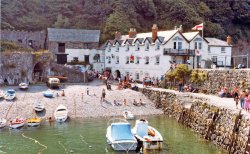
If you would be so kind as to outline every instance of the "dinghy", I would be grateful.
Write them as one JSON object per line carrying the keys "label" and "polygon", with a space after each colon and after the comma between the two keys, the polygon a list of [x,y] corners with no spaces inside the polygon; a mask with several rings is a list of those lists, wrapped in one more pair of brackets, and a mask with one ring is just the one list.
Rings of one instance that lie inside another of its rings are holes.
{"label": "dinghy", "polygon": [[16,91],[14,89],[10,89],[5,92],[5,96],[4,96],[6,100],[13,100],[14,99],[16,95]]}
{"label": "dinghy", "polygon": [[142,142],[143,146],[144,149],[149,150],[161,150],[163,145],[163,138],[159,132],[153,127],[148,125],[148,121],[147,121],[143,119],[139,120],[136,120],[136,122],[135,126],[132,130],[132,131],[135,136],[139,141],[140,142]]}
{"label": "dinghy", "polygon": [[7,123],[6,119],[2,118],[0,118],[0,128],[2,128],[6,126],[6,121]]}
{"label": "dinghy", "polygon": [[[131,131],[131,124],[126,121],[122,119],[111,119],[108,123],[108,126],[106,134],[107,142],[107,143],[111,145],[112,148],[116,151],[132,151],[136,150],[137,146],[137,141]],[[112,120],[113,122],[111,123],[110,121]],[[117,121],[118,120],[118,122],[114,122]]]}
{"label": "dinghy", "polygon": [[34,110],[38,112],[43,111],[45,109],[44,104],[43,104],[40,102],[36,102],[34,105]]}
{"label": "dinghy", "polygon": [[49,91],[45,91],[44,93],[43,91],[43,95],[46,97],[51,98],[53,97],[53,92]]}
{"label": "dinghy", "polygon": [[26,120],[28,125],[28,126],[33,127],[40,125],[41,120],[42,119],[38,118],[34,117],[36,118],[30,118]]}
{"label": "dinghy", "polygon": [[20,83],[19,85],[19,89],[24,90],[28,89],[28,84],[26,83]]}
{"label": "dinghy", "polygon": [[124,119],[125,118],[127,120],[131,120],[135,119],[135,117],[130,111],[126,110],[123,112]]}
{"label": "dinghy", "polygon": [[54,113],[55,120],[58,122],[63,122],[67,120],[68,114],[68,109],[64,106],[62,104],[60,105],[56,108],[56,109]]}
{"label": "dinghy", "polygon": [[24,126],[25,122],[22,118],[15,118],[14,120],[10,121],[9,127],[15,129],[19,128],[23,126]]}

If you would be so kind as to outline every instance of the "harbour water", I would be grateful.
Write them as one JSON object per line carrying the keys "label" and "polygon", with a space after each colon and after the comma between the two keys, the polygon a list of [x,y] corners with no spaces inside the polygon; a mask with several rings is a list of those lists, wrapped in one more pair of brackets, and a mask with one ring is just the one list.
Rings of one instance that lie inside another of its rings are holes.
{"label": "harbour water", "polygon": [[[18,130],[10,130],[7,128],[0,130],[0,153],[17,154],[36,154],[40,153],[47,154],[61,154],[66,153],[89,154],[114,154],[119,153],[112,150],[106,142],[106,133],[107,123],[110,118],[86,118],[84,119],[69,120],[68,122],[60,124],[55,122],[50,123],[48,122],[43,122],[42,125],[36,128],[32,128],[24,127]],[[157,129],[161,132],[164,139],[164,149],[160,151],[148,151],[149,154],[223,154],[226,152],[211,143],[203,139],[198,135],[197,135],[190,129],[176,122],[176,120],[168,118],[162,115],[158,115],[156,116],[148,116],[146,117],[149,122],[149,124]],[[136,121],[130,121],[133,126]],[[122,154],[126,152],[118,152]]]}

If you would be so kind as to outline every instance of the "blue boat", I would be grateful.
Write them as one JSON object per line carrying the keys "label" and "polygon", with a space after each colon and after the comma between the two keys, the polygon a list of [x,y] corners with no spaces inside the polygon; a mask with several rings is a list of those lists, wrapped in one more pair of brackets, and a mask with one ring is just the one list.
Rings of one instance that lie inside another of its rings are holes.
{"label": "blue boat", "polygon": [[14,99],[16,95],[16,91],[14,89],[10,89],[5,92],[5,96],[4,96],[6,100],[13,100]]}
{"label": "blue boat", "polygon": [[50,91],[47,91],[43,92],[43,94],[45,97],[52,98],[53,97],[53,93]]}

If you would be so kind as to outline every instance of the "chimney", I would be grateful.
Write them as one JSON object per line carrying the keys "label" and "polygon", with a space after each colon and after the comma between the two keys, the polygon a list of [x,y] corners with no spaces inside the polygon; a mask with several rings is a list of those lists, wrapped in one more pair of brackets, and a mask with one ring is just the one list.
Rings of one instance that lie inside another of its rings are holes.
{"label": "chimney", "polygon": [[129,38],[135,38],[137,33],[135,28],[130,28],[130,30],[128,34],[129,36]]}
{"label": "chimney", "polygon": [[121,38],[121,33],[118,31],[116,31],[115,34],[115,38],[116,40],[120,40]]}
{"label": "chimney", "polygon": [[158,28],[156,24],[153,24],[152,31],[152,39],[154,43],[155,41],[158,36],[157,31],[158,33]]}
{"label": "chimney", "polygon": [[228,40],[226,40],[228,45],[231,45],[231,38],[228,34],[227,39]]}
{"label": "chimney", "polygon": [[175,31],[177,28],[177,26],[175,26],[174,29]]}
{"label": "chimney", "polygon": [[177,29],[181,32],[183,31],[182,25],[179,25],[181,26]]}

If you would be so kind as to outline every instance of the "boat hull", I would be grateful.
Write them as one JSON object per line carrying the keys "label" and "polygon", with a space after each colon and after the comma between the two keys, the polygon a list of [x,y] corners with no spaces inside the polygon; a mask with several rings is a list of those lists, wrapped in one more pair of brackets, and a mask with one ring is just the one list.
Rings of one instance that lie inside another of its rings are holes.
{"label": "boat hull", "polygon": [[44,110],[44,108],[34,107],[34,110],[38,112],[40,112]]}
{"label": "boat hull", "polygon": [[143,148],[147,150],[161,150],[163,146],[163,141],[144,141],[143,144]]}
{"label": "boat hull", "polygon": [[58,122],[65,122],[67,120],[67,116],[63,116],[65,117],[55,117],[55,120]]}
{"label": "boat hull", "polygon": [[20,128],[24,126],[24,121],[23,123],[15,124],[11,124],[9,127],[13,129],[15,129]]}
{"label": "boat hull", "polygon": [[40,125],[40,122],[29,122],[26,124],[30,127],[35,127]]}
{"label": "boat hull", "polygon": [[110,144],[113,150],[118,151],[135,151],[137,147],[137,143],[133,142],[127,142],[121,141],[123,142],[114,142]]}

